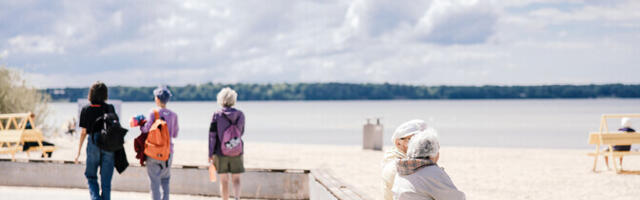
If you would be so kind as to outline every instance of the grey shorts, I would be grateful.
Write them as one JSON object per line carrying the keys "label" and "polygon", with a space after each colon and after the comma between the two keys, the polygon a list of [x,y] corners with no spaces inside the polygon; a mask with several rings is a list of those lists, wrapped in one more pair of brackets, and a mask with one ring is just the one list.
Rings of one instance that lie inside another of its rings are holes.
{"label": "grey shorts", "polygon": [[243,173],[246,171],[245,170],[243,162],[243,156],[241,155],[239,156],[232,157],[220,156],[216,156],[215,162],[214,164],[218,173],[233,173],[231,174]]}

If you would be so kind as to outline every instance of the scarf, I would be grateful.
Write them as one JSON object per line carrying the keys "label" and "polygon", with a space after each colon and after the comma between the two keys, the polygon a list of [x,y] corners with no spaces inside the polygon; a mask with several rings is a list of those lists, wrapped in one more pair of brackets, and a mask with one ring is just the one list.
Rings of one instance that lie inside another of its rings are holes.
{"label": "scarf", "polygon": [[402,159],[397,162],[397,166],[396,166],[398,174],[403,175],[409,175],[414,173],[419,169],[423,167],[432,165],[436,165],[432,160],[428,159],[414,159],[411,158],[407,159]]}

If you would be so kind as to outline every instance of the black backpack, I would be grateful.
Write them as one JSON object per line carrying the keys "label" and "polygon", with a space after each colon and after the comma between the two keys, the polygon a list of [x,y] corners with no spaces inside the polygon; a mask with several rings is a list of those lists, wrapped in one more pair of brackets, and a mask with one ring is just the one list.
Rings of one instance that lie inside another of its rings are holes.
{"label": "black backpack", "polygon": [[124,138],[128,130],[121,127],[118,117],[113,109],[110,110],[111,106],[105,105],[104,104],[105,110],[104,114],[96,119],[93,125],[103,125],[99,127],[95,126],[99,132],[94,133],[94,143],[101,149],[107,151],[113,152],[124,148]]}

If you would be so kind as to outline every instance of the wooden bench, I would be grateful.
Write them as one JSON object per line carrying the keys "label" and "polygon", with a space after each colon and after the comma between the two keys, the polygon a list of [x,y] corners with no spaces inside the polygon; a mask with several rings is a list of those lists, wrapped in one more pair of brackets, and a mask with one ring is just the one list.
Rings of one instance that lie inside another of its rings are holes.
{"label": "wooden bench", "polygon": [[[21,151],[25,142],[37,142],[38,146],[27,149],[27,154],[29,157],[29,152],[34,151],[41,151],[44,157],[48,157],[47,152],[53,152],[56,148],[52,146],[43,146],[44,137],[41,131],[35,127],[35,123],[30,113],[16,113],[14,114],[0,114],[0,153],[7,153],[11,154],[11,159],[15,162],[15,153]],[[26,129],[27,121],[31,125],[32,129]]]}
{"label": "wooden bench", "polygon": [[[588,143],[597,145],[595,151],[587,155],[595,157],[592,171],[596,171],[598,156],[608,156],[612,162],[615,170],[618,174],[622,172],[622,166],[618,167],[616,159],[624,156],[635,155],[640,155],[640,152],[634,151],[613,151],[613,146],[618,145],[623,145],[640,144],[640,133],[634,132],[609,132],[608,127],[607,120],[610,119],[633,118],[640,118],[640,114],[605,114],[601,116],[600,128],[598,132],[591,132],[589,135]],[[601,147],[605,147],[606,145],[609,149],[606,151],[601,150]]]}

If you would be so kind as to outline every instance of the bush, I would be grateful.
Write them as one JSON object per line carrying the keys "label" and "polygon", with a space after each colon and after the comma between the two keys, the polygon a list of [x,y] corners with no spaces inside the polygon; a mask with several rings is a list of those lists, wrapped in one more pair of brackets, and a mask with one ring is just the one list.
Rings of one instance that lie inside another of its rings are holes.
{"label": "bush", "polygon": [[49,96],[28,85],[26,81],[22,78],[22,74],[18,71],[7,68],[3,66],[0,66],[0,113],[4,114],[9,113],[21,113],[32,112],[36,115],[34,124],[45,133],[53,130],[51,125],[46,124],[46,120],[49,114],[48,106]]}

